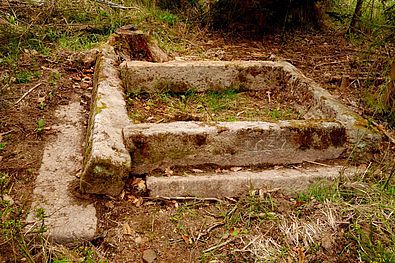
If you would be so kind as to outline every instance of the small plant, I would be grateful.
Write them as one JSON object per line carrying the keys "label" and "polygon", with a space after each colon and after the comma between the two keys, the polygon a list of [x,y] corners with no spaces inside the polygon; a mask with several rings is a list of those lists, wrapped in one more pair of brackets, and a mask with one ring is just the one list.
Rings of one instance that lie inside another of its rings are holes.
{"label": "small plant", "polygon": [[42,101],[44,100],[40,101],[38,106],[40,110],[44,110],[46,105],[44,101]]}
{"label": "small plant", "polygon": [[72,36],[64,34],[59,38],[59,44],[61,48],[70,50],[75,51],[87,50],[92,48],[101,41],[102,41],[106,38],[102,35],[96,34],[92,34],[81,36]]}
{"label": "small plant", "polygon": [[169,12],[165,12],[158,15],[158,17],[159,21],[165,22],[169,25],[172,26],[179,20],[177,16]]}
{"label": "small plant", "polygon": [[52,86],[56,86],[56,85],[60,79],[61,78],[61,74],[60,72],[56,70],[56,71],[51,72],[49,78],[49,82]]}
{"label": "small plant", "polygon": [[16,83],[20,84],[22,83],[26,83],[30,82],[33,77],[33,74],[31,72],[27,71],[21,71],[16,74]]}
{"label": "small plant", "polygon": [[0,173],[0,195],[2,195],[4,191],[4,190],[8,185],[10,181],[10,177],[7,173],[1,172]]}
{"label": "small plant", "polygon": [[2,152],[3,151],[5,147],[5,143],[0,143],[0,152]]}
{"label": "small plant", "polygon": [[41,76],[41,72],[39,71],[33,71],[35,72],[27,71],[21,71],[17,73],[16,74],[15,79],[16,77],[16,83],[20,84],[25,83],[27,83],[33,80],[34,79],[38,78]]}
{"label": "small plant", "polygon": [[44,132],[45,128],[45,120],[42,118],[41,118],[37,121],[36,126],[36,132],[39,133],[39,134]]}

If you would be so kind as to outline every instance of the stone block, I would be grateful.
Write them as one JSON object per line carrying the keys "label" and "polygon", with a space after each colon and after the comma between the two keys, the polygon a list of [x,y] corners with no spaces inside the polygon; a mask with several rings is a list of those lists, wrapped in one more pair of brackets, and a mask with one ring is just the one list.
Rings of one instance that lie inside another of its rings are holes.
{"label": "stone block", "polygon": [[117,67],[117,58],[112,46],[105,46],[101,51],[95,68],[94,89],[93,93],[90,120],[87,132],[87,139],[84,156],[84,166],[81,178],[81,191],[88,193],[103,194],[115,196],[120,194],[124,185],[124,181],[128,175],[130,168],[130,154],[126,149],[123,140],[122,133],[122,129],[129,124],[123,90]]}
{"label": "stone block", "polygon": [[222,122],[210,124],[199,122],[177,122],[157,124],[134,124],[124,129],[125,142],[132,158],[131,172],[138,174],[148,173],[156,169],[164,169],[170,166],[190,166],[213,165],[225,167],[230,166],[257,166],[300,163],[307,161],[313,161],[339,158],[344,150],[347,139],[345,129],[339,124],[334,122],[312,121],[281,121],[277,123],[257,122]]}

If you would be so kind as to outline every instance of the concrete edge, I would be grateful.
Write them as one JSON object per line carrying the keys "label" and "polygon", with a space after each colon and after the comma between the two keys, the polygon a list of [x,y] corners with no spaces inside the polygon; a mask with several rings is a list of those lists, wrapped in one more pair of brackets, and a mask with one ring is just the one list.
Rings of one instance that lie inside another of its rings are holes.
{"label": "concrete edge", "polygon": [[354,149],[350,149],[358,152],[373,150],[377,149],[381,142],[382,137],[378,130],[369,124],[367,120],[360,116],[338,100],[326,90],[317,83],[311,79],[306,77],[302,72],[290,63],[283,61],[281,63],[285,71],[291,75],[290,83],[299,86],[303,86],[311,92],[320,108],[330,116],[332,116],[338,121],[345,126],[349,140]]}
{"label": "concrete edge", "polygon": [[292,121],[280,121],[276,123],[266,122],[220,122],[211,124],[202,122],[176,122],[152,124],[153,123],[132,124],[124,128],[124,138],[125,144],[132,157],[132,173],[139,174],[148,173],[156,169],[164,170],[167,166],[175,166],[179,167],[208,165],[227,166],[250,166],[288,164],[301,163],[305,161],[316,161],[339,158],[346,149],[347,138],[345,128],[337,122],[331,122],[320,120],[294,120]]}
{"label": "concrete edge", "polygon": [[[282,69],[288,75],[289,79],[287,84],[297,88],[293,90],[305,90],[310,92],[313,98],[313,102],[317,104],[314,106],[318,108],[330,118],[335,119],[345,126],[347,130],[347,134],[351,143],[350,148],[356,148],[351,150],[356,150],[362,152],[368,150],[373,150],[379,147],[381,140],[381,135],[375,128],[369,125],[368,121],[363,118],[336,99],[330,93],[315,82],[307,77],[297,68],[288,62],[284,61],[193,61],[171,61],[164,63],[158,63],[135,61],[126,61],[120,64],[121,75],[125,78],[126,87],[128,83],[127,70],[133,70],[133,67],[157,67],[158,65],[166,67],[171,67],[176,65],[179,67],[200,67],[205,66],[213,68],[218,67],[223,67],[226,71],[233,67],[235,72],[239,72],[239,74],[247,69],[254,69],[254,67],[267,67],[271,71]],[[224,82],[231,82],[237,79],[236,75],[232,77],[228,75],[223,79],[228,79]],[[201,91],[201,87],[197,89]]]}
{"label": "concrete edge", "polygon": [[317,167],[306,169],[289,169],[291,168],[265,170],[257,172],[249,171],[229,172],[225,174],[217,174],[215,173],[209,174],[163,177],[147,177],[146,182],[148,191],[150,196],[183,196],[206,197],[214,197],[219,198],[240,196],[246,193],[250,190],[264,189],[268,190],[278,188],[288,193],[293,193],[305,190],[314,182],[321,179],[332,180],[342,175],[349,177],[354,175],[358,172],[358,168],[350,167],[346,168],[339,166],[333,167]]}
{"label": "concrete edge", "polygon": [[114,196],[119,195],[123,189],[124,181],[130,170],[130,154],[126,149],[123,142],[122,129],[129,124],[129,119],[127,113],[122,83],[119,78],[118,63],[117,56],[112,46],[107,44],[102,47],[95,67],[94,86],[90,116],[87,134],[84,158],[83,170],[80,183],[82,191],[86,193],[104,194]]}

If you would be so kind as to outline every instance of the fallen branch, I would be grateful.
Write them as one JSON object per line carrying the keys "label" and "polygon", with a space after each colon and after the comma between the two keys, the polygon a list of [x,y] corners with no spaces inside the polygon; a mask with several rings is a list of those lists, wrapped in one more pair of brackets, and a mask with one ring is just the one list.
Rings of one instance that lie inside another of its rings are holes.
{"label": "fallen branch", "polygon": [[395,140],[392,136],[383,126],[378,124],[377,122],[373,121],[370,122],[381,132],[388,138],[391,143],[395,144]]}
{"label": "fallen branch", "polygon": [[139,8],[137,7],[128,7],[114,3],[110,1],[100,0],[96,0],[96,2],[97,2],[108,5],[109,6],[113,8],[126,9],[132,9],[139,10]]}
{"label": "fallen branch", "polygon": [[220,243],[207,249],[202,251],[203,253],[207,253],[220,248],[234,241],[237,238],[233,238],[231,239],[230,239],[222,243]]}
{"label": "fallen branch", "polygon": [[14,104],[16,105],[20,102],[35,89],[44,83],[41,82],[37,84],[30,89],[24,94],[23,95],[19,100],[18,98],[18,101]]}
{"label": "fallen branch", "polygon": [[171,200],[180,201],[203,201],[218,202],[222,202],[222,200],[217,198],[207,198],[189,197],[164,197],[159,196],[155,197],[144,197],[142,198],[146,200],[157,201],[173,201]]}

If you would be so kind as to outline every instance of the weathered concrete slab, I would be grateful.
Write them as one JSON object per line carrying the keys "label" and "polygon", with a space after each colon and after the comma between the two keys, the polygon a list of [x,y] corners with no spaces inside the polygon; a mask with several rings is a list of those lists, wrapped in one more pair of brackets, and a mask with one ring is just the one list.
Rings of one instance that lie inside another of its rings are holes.
{"label": "weathered concrete slab", "polygon": [[129,123],[121,80],[119,79],[117,67],[117,59],[113,47],[107,45],[103,47],[96,63],[93,97],[89,127],[88,126],[86,149],[84,160],[84,167],[81,179],[81,187],[82,191],[87,193],[104,194],[115,196],[120,194],[124,185],[124,180],[127,176],[130,169],[130,155],[124,146],[122,134],[122,128],[126,127]]}
{"label": "weathered concrete slab", "polygon": [[199,92],[210,90],[222,90],[230,88],[265,92],[270,91],[275,94],[281,92],[286,92],[297,103],[310,105],[309,114],[302,115],[306,118],[323,119],[335,119],[345,126],[353,151],[364,151],[378,147],[381,139],[380,135],[375,128],[369,126],[367,121],[334,98],[331,94],[316,83],[302,74],[297,68],[287,62],[257,61],[173,61],[165,63],[153,63],[141,61],[125,61],[120,66],[121,76],[124,82],[126,90],[137,93],[142,92],[161,92],[165,91],[184,92],[191,88]]}
{"label": "weathered concrete slab", "polygon": [[82,117],[82,108],[77,101],[67,106],[63,106],[57,113],[59,124],[52,129],[58,131],[54,140],[46,145],[41,165],[33,193],[33,203],[27,221],[36,224],[28,226],[33,230],[38,229],[42,222],[35,219],[35,211],[39,208],[43,208],[46,216],[44,222],[47,229],[46,233],[51,241],[59,243],[65,243],[69,244],[92,239],[95,235],[97,224],[96,211],[94,206],[90,202],[78,200],[70,195],[68,187],[71,182],[76,179],[77,172],[81,169],[82,163],[82,156],[81,141],[83,136]]}
{"label": "weathered concrete slab", "polygon": [[199,92],[210,90],[222,90],[230,88],[241,88],[245,90],[268,90],[281,86],[284,82],[285,73],[283,67],[289,63],[284,62],[260,61],[239,61],[235,62],[225,61],[172,61],[164,63],[154,63],[143,61],[125,61],[120,66],[121,77],[125,85],[126,90],[137,93],[141,91],[150,92],[167,91],[184,92],[191,88]]}
{"label": "weathered concrete slab", "polygon": [[280,169],[274,169],[256,172],[250,171],[229,172],[222,174],[213,173],[209,174],[181,176],[161,177],[148,177],[146,182],[148,191],[150,196],[183,196],[206,197],[215,197],[220,198],[238,196],[245,194],[250,190],[262,189],[267,190],[279,188],[287,192],[293,193],[304,190],[313,182],[318,179],[333,179],[337,177],[342,173],[346,176],[351,176],[356,173],[356,169],[352,168],[344,169],[344,167],[337,166],[333,167],[317,167],[305,169],[290,169],[286,168]]}
{"label": "weathered concrete slab", "polygon": [[132,172],[138,174],[148,173],[156,168],[163,169],[170,166],[193,166],[211,164],[222,166],[247,166],[301,163],[305,161],[313,161],[338,158],[345,149],[345,144],[347,140],[345,129],[339,123],[316,121],[281,121],[277,123],[257,122],[219,122],[212,125],[200,122],[177,122],[158,124],[143,124],[131,125],[124,129],[125,142],[132,157]]}

